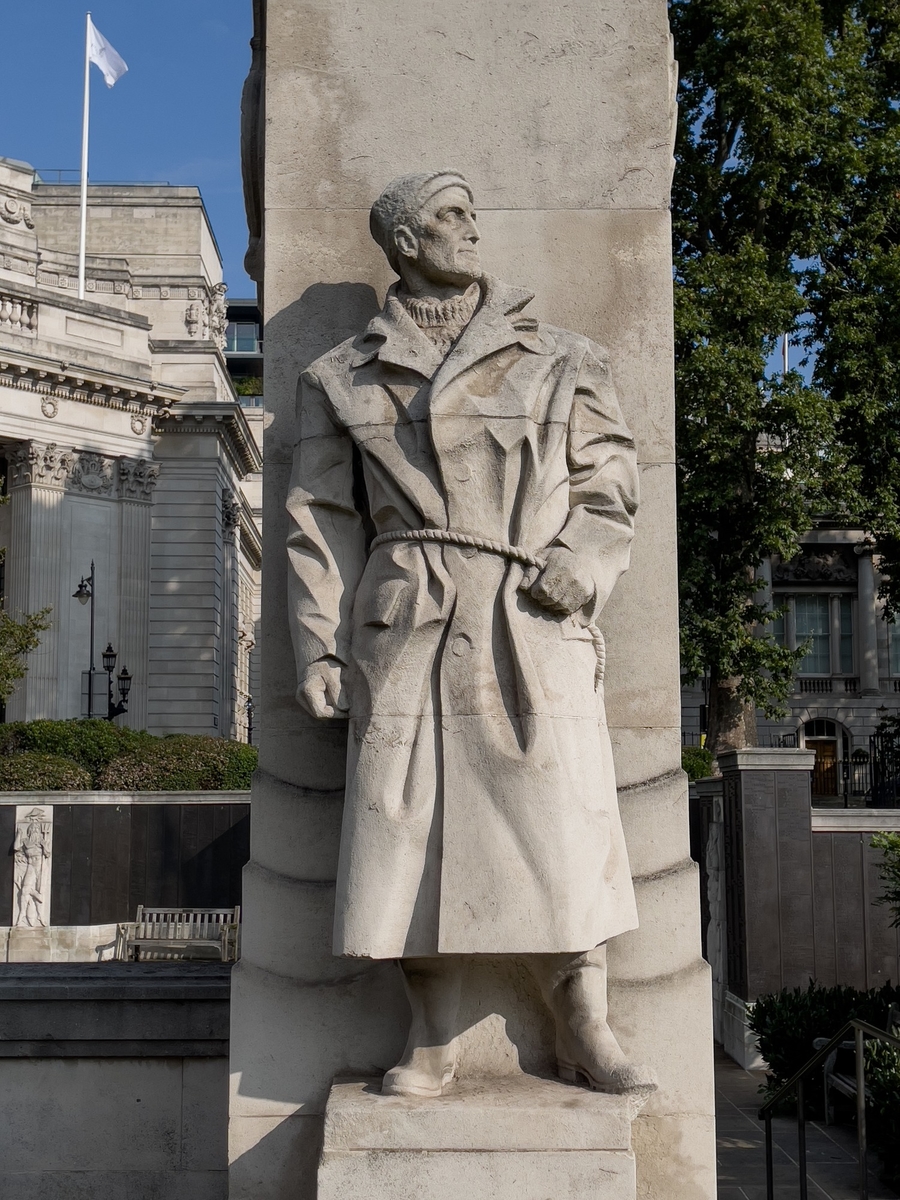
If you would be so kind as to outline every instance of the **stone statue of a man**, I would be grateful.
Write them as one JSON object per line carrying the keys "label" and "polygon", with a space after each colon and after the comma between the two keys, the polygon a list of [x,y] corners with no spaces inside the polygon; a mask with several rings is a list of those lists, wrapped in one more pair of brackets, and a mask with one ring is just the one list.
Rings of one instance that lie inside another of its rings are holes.
{"label": "stone statue of a man", "polygon": [[605,941],[638,925],[602,700],[604,643],[595,621],[629,559],[638,484],[633,441],[615,398],[606,353],[581,335],[544,325],[522,311],[533,296],[482,273],[472,190],[460,173],[442,171],[403,177],[390,184],[371,209],[371,232],[400,278],[366,330],[315,362],[302,376],[295,472],[289,499],[290,613],[299,674],[298,701],[316,719],[349,718],[346,798],[337,886],[334,953],[400,961],[413,1014],[403,1060],[384,1076],[383,1093],[437,1097],[454,1074],[462,955],[523,955],[556,1021],[560,1077],[608,1091],[650,1085],[648,1073],[627,1062],[607,1024]]}

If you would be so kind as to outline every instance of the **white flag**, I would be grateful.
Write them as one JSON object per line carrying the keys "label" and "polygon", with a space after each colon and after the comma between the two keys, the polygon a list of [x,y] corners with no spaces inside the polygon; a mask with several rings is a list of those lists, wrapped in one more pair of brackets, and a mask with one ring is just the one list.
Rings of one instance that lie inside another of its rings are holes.
{"label": "white flag", "polygon": [[97,29],[88,15],[88,58],[100,68],[106,83],[110,89],[119,78],[127,72],[128,68],[125,62],[103,35]]}

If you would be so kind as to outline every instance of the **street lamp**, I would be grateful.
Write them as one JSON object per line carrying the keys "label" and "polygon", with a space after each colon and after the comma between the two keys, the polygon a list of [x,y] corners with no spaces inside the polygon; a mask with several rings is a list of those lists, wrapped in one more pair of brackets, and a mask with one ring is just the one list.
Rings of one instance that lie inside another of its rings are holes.
{"label": "street lamp", "polygon": [[[95,565],[92,560],[90,575],[82,578],[73,597],[83,605],[90,603],[90,658],[87,718],[91,719],[94,715],[95,635]],[[117,655],[110,642],[102,655],[103,670],[108,673],[108,695],[107,712],[103,719],[111,720],[127,711],[127,698],[131,688],[133,678],[124,666],[116,678],[120,701],[114,704],[112,682]]]}
{"label": "street lamp", "polygon": [[108,710],[106,719],[110,721],[127,711],[127,698],[131,687],[132,677],[124,666],[116,678],[120,699],[118,703],[114,703],[112,682],[117,658],[117,653],[109,642],[106,649],[102,655],[103,668],[108,673]]}
{"label": "street lamp", "polygon": [[95,565],[92,559],[89,579],[82,578],[73,596],[80,604],[84,605],[90,602],[90,655],[88,705],[88,720],[93,717],[93,707],[95,660],[94,656],[95,636],[95,613],[94,604],[95,582]]}

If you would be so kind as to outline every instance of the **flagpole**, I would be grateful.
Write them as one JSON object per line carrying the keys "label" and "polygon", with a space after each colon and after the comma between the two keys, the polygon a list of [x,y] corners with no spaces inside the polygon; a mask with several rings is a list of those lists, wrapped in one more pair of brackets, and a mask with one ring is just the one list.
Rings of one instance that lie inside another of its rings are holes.
{"label": "flagpole", "polygon": [[87,217],[88,149],[90,78],[89,35],[91,13],[86,13],[83,109],[83,119],[81,169],[80,224],[78,275],[78,298],[83,300],[85,296],[86,223]]}

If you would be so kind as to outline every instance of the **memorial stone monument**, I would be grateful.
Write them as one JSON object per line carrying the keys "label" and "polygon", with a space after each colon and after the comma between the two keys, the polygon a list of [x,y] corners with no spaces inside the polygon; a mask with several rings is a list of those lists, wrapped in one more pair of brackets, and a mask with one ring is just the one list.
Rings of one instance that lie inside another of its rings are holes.
{"label": "memorial stone monument", "polygon": [[268,424],[265,449],[264,740],[253,798],[253,856],[245,872],[243,956],[233,978],[231,1185],[232,1200],[442,1197],[714,1197],[710,983],[699,952],[698,884],[688,851],[685,777],[680,772],[675,575],[670,247],[667,210],[674,111],[674,67],[662,0],[580,0],[560,11],[529,2],[495,7],[392,3],[349,14],[334,2],[259,1],[243,132],[254,270],[265,284]]}

